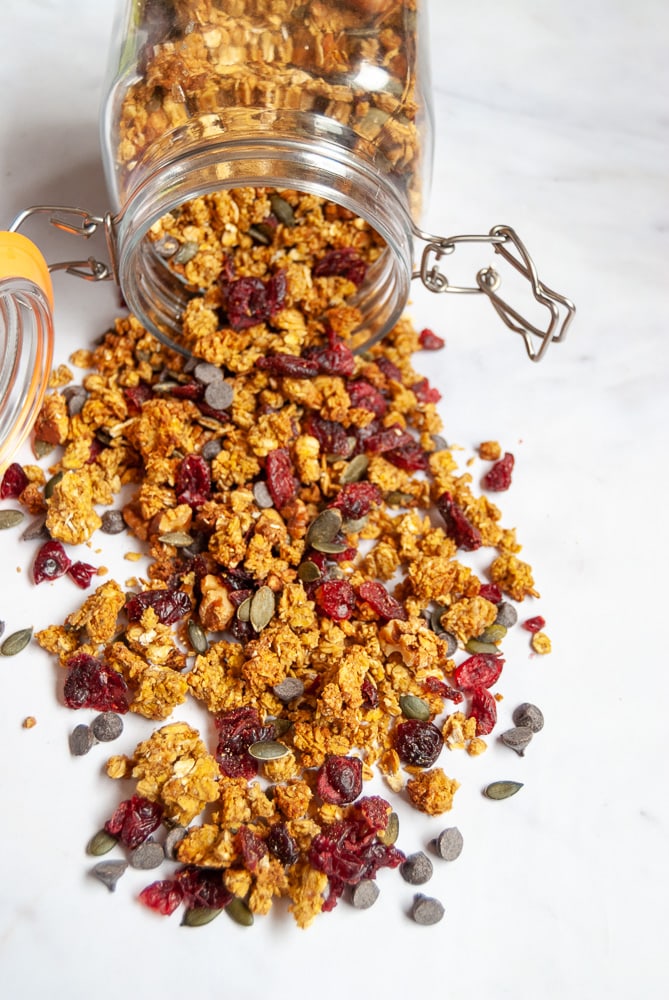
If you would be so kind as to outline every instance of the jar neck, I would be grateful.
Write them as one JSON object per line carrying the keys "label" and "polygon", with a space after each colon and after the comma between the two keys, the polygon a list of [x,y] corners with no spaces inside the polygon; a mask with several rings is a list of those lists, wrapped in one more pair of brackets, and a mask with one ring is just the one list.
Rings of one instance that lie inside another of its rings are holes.
{"label": "jar neck", "polygon": [[150,161],[144,161],[135,168],[124,196],[124,207],[114,220],[118,280],[127,303],[139,320],[165,343],[186,354],[180,343],[180,318],[187,301],[187,293],[154,252],[145,234],[158,219],[184,202],[203,194],[240,187],[273,187],[294,189],[335,202],[368,222],[385,242],[386,247],[372,267],[351,304],[359,309],[363,319],[350,344],[355,349],[365,348],[384,336],[399,320],[409,295],[413,257],[411,220],[406,205],[407,195],[400,188],[385,164],[376,164],[367,149],[360,150],[360,139],[338,124],[322,119],[316,133],[312,115],[240,110],[206,117],[171,133],[152,146]]}

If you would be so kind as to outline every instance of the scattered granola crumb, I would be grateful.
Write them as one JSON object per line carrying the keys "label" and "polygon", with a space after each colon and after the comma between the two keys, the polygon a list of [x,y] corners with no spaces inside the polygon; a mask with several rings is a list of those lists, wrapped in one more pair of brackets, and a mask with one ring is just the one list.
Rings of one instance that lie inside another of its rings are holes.
{"label": "scattered granola crumb", "polygon": [[37,724],[37,719],[33,716],[27,716],[22,723],[22,728],[29,729],[34,728]]}

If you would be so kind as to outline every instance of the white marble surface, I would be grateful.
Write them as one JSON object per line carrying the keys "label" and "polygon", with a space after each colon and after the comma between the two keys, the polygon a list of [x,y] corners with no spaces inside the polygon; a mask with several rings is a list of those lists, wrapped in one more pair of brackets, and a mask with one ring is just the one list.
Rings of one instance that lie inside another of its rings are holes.
{"label": "white marble surface", "polygon": [[[463,784],[450,817],[465,834],[466,848],[458,862],[438,872],[429,889],[444,900],[447,918],[436,928],[417,928],[403,915],[412,894],[396,877],[382,880],[384,905],[362,914],[341,906],[305,934],[281,917],[244,931],[226,920],[194,932],[149,915],[132,901],[145,878],[130,872],[113,897],[87,877],[83,846],[118,794],[101,775],[103,751],[74,761],[66,748],[73,715],[58,705],[53,668],[39,650],[1,663],[0,973],[7,998],[157,996],[287,998],[295,993],[334,997],[476,996],[486,1000],[664,998],[669,979],[666,949],[669,811],[667,788],[666,540],[668,363],[666,274],[668,210],[667,45],[669,10],[663,0],[566,0],[560,3],[430,0],[437,130],[435,181],[429,222],[435,232],[485,231],[496,222],[513,224],[526,241],[547,281],[576,300],[579,314],[568,339],[535,367],[484,301],[415,294],[414,316],[447,336],[447,352],[424,363],[441,391],[447,437],[468,449],[493,436],[517,454],[514,486],[501,503],[506,524],[515,525],[543,595],[528,611],[544,613],[555,648],[550,658],[531,657],[522,634],[511,644],[501,715],[522,699],[540,702],[548,723],[523,760],[493,745],[482,760],[452,762]],[[3,0],[0,83],[0,223],[35,202],[79,203],[96,212],[106,207],[97,142],[97,108],[112,6],[109,0]],[[78,598],[71,588],[32,589],[25,551],[3,536],[1,617],[9,629],[61,620]],[[57,276],[57,361],[98,336],[116,312],[114,292]],[[526,782],[519,797],[491,804],[479,792],[486,782],[502,775]],[[121,581],[130,574],[117,549],[107,544],[101,556]],[[405,843],[414,850],[427,828],[407,824]],[[63,251],[46,233],[39,241],[52,260]],[[33,731],[20,728],[28,713],[39,719]]]}

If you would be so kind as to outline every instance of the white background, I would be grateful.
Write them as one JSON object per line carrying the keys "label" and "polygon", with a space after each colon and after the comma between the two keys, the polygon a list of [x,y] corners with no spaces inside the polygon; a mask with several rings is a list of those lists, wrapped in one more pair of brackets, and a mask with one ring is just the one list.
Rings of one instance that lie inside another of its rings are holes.
{"label": "white background", "polygon": [[[496,438],[517,457],[513,488],[500,499],[505,525],[516,527],[542,596],[521,614],[543,613],[555,648],[550,657],[531,657],[526,634],[515,633],[509,644],[500,715],[506,724],[517,701],[536,700],[548,721],[523,760],[494,744],[479,761],[452,754],[443,766],[463,783],[448,821],[464,833],[466,847],[459,861],[439,867],[428,889],[443,900],[447,915],[436,928],[419,928],[405,916],[413,893],[393,872],[381,873],[382,900],[365,914],[342,905],[302,933],[283,912],[242,929],[225,918],[194,931],[146,912],[133,898],[148,878],[129,871],[113,896],[88,876],[84,845],[119,798],[118,786],[102,776],[104,747],[79,760],[70,757],[66,737],[78,718],[59,704],[57,668],[36,648],[0,662],[0,975],[7,998],[226,997],[363,997],[592,998],[665,997],[668,977],[666,950],[668,868],[666,583],[667,405],[667,58],[669,10],[663,0],[567,0],[559,3],[430,0],[433,81],[437,140],[429,225],[435,233],[485,232],[498,221],[516,226],[548,284],[572,296],[579,310],[572,332],[538,367],[526,360],[520,339],[507,331],[486,301],[416,293],[412,314],[447,338],[447,350],[419,361],[441,392],[446,437],[470,452],[483,439]],[[2,58],[0,62],[0,225],[26,205],[51,201],[103,212],[107,206],[98,147],[97,119],[113,3],[84,0],[2,0]],[[68,580],[34,589],[27,573],[34,546],[2,537],[0,617],[10,630],[62,620],[81,597]],[[56,276],[57,363],[104,332],[118,308],[114,290]],[[134,570],[122,557],[129,543],[98,539],[81,557],[106,564],[121,582]],[[445,821],[407,818],[399,845],[410,851],[424,846]],[[481,787],[498,776],[525,781],[519,796],[499,804],[482,799]],[[33,234],[50,260],[82,253],[77,241],[41,230]],[[456,284],[490,261],[482,251],[451,261]],[[129,751],[143,728],[132,719],[116,750]],[[20,725],[29,713],[39,721],[29,732]]]}

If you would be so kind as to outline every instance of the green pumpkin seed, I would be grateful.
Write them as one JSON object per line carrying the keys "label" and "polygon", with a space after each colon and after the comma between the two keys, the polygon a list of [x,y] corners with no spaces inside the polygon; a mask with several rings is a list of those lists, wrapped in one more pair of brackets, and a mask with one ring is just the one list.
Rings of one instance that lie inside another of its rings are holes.
{"label": "green pumpkin seed", "polygon": [[399,815],[394,811],[389,814],[386,828],[378,834],[378,838],[385,846],[391,846],[396,843],[399,835]]}
{"label": "green pumpkin seed", "polygon": [[292,728],[292,724],[291,720],[284,718],[276,718],[273,723],[274,728],[274,732],[277,737],[284,735]]}
{"label": "green pumpkin seed", "polygon": [[35,439],[33,446],[33,450],[35,457],[39,460],[43,458],[54,450],[54,444],[50,442],[40,439]]}
{"label": "green pumpkin seed", "polygon": [[359,481],[365,474],[369,465],[369,460],[365,454],[359,454],[352,459],[347,465],[340,478],[340,483],[344,485]]}
{"label": "green pumpkin seed", "polygon": [[298,568],[298,576],[301,581],[305,583],[315,582],[321,578],[321,572],[317,565],[309,560],[305,560]]}
{"label": "green pumpkin seed", "polygon": [[64,471],[59,471],[46,482],[44,489],[44,495],[46,499],[50,499],[52,496],[55,488],[61,481],[64,475]]}
{"label": "green pumpkin seed", "polygon": [[484,790],[485,797],[495,800],[500,800],[505,799],[517,793],[523,787],[523,783],[518,782],[511,780],[501,780],[489,784]]}
{"label": "green pumpkin seed", "polygon": [[369,521],[369,515],[363,515],[365,516],[355,519],[345,520],[342,525],[342,529],[345,534],[355,534],[363,530]]}
{"label": "green pumpkin seed", "polygon": [[278,193],[273,193],[270,197],[270,201],[272,212],[275,215],[279,222],[288,227],[293,227],[296,223],[294,212],[291,205],[282,197]]}
{"label": "green pumpkin seed", "polygon": [[261,632],[271,620],[274,615],[276,606],[276,599],[273,591],[267,586],[261,586],[251,599],[249,617],[249,621],[256,632]]}
{"label": "green pumpkin seed", "polygon": [[465,645],[465,650],[473,654],[480,653],[489,653],[494,654],[498,652],[498,646],[494,643],[481,641],[477,639],[470,639]]}
{"label": "green pumpkin seed", "polygon": [[486,628],[477,638],[477,641],[489,643],[498,643],[507,635],[507,629],[503,624],[494,623]]}
{"label": "green pumpkin seed", "polygon": [[224,910],[234,922],[244,926],[252,926],[254,922],[254,915],[247,905],[242,899],[235,897]]}
{"label": "green pumpkin seed", "polygon": [[28,645],[32,637],[33,631],[33,627],[22,629],[11,634],[6,638],[0,647],[0,655],[7,656],[12,656],[18,654]]}
{"label": "green pumpkin seed", "polygon": [[159,536],[159,540],[162,544],[171,545],[178,548],[181,547],[186,547],[192,544],[194,540],[192,536],[186,532],[176,531],[172,531]]}
{"label": "green pumpkin seed", "polygon": [[388,492],[385,497],[386,505],[393,507],[406,507],[410,505],[414,498],[411,494],[398,490]]}
{"label": "green pumpkin seed", "polygon": [[192,260],[198,252],[199,248],[199,243],[192,241],[185,241],[171,259],[174,263],[185,264]]}
{"label": "green pumpkin seed", "polygon": [[350,546],[345,542],[334,542],[322,542],[317,545],[313,545],[314,548],[324,554],[340,554],[346,551]]}
{"label": "green pumpkin seed", "polygon": [[14,527],[21,523],[25,519],[25,515],[21,510],[8,509],[0,510],[0,530],[9,529]]}
{"label": "green pumpkin seed", "polygon": [[273,243],[274,232],[271,226],[263,223],[249,225],[248,234],[255,242],[265,246],[269,246]]}
{"label": "green pumpkin seed", "polygon": [[239,606],[237,610],[237,617],[239,621],[246,622],[250,621],[251,598],[246,598]]}
{"label": "green pumpkin seed", "polygon": [[[327,508],[316,517],[309,527],[306,537],[306,545],[322,552],[333,551],[323,547],[333,544],[343,544],[334,542],[342,527],[343,519],[340,510],[334,508]],[[339,551],[343,551],[347,547],[345,543]]]}
{"label": "green pumpkin seed", "polygon": [[208,641],[204,630],[195,620],[190,620],[188,624],[188,636],[192,647],[198,654],[203,655],[207,653],[208,649]]}
{"label": "green pumpkin seed", "polygon": [[206,925],[211,922],[224,911],[220,908],[196,907],[185,911],[182,921],[182,926],[193,927],[198,927]]}
{"label": "green pumpkin seed", "polygon": [[423,721],[428,721],[430,717],[431,713],[429,705],[422,699],[416,696],[410,694],[406,694],[399,697],[399,706],[405,718]]}
{"label": "green pumpkin seed", "polygon": [[262,761],[270,761],[279,759],[287,755],[289,751],[285,745],[273,740],[256,741],[248,747],[248,752],[254,759]]}
{"label": "green pumpkin seed", "polygon": [[105,830],[100,830],[91,838],[86,847],[86,853],[93,856],[102,856],[112,850],[118,843],[117,838]]}

